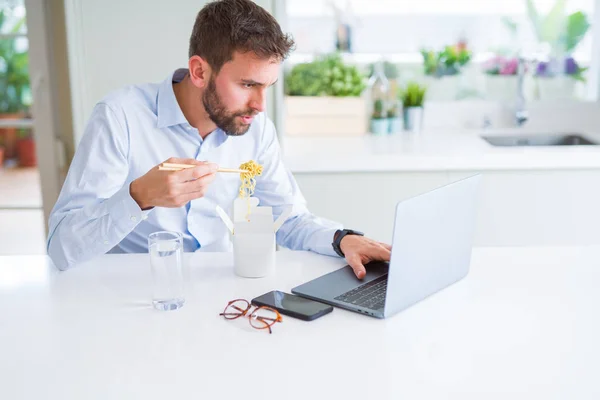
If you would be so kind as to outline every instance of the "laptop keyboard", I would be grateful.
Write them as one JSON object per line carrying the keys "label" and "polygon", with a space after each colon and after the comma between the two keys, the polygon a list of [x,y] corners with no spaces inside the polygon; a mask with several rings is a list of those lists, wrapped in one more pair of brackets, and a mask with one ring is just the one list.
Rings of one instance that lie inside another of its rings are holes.
{"label": "laptop keyboard", "polygon": [[358,306],[374,310],[378,310],[383,309],[385,303],[385,299],[387,287],[387,279],[388,275],[387,274],[360,286],[352,290],[335,297],[335,299],[344,302]]}

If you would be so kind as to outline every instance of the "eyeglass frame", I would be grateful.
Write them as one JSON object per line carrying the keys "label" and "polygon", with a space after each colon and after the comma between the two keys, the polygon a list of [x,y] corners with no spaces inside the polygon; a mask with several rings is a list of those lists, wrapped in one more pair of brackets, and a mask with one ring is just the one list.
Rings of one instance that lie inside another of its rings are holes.
{"label": "eyeglass frame", "polygon": [[[272,334],[271,326],[272,326],[277,322],[283,322],[283,319],[280,313],[275,309],[271,307],[265,306],[258,306],[254,305],[249,301],[245,299],[235,299],[228,302],[223,312],[218,315],[223,317],[228,320],[234,320],[243,316],[247,316],[249,320],[250,325],[255,329],[268,329],[270,334]],[[237,301],[241,302],[245,302],[247,305],[246,309],[244,310],[234,306],[238,311],[239,309],[239,314],[237,314],[233,317],[228,317],[226,312],[229,307]],[[275,313],[276,317],[270,325],[264,319],[272,319],[255,315],[255,313],[262,309],[268,310]],[[252,324],[253,315],[254,315],[254,319],[260,321],[266,325],[265,327],[257,327]],[[253,307],[256,307],[248,316],[248,311]]]}

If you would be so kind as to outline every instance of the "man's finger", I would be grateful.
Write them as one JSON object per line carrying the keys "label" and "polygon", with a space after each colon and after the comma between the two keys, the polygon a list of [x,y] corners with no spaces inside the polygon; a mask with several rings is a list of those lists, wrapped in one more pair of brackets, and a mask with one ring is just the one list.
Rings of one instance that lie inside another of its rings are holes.
{"label": "man's finger", "polygon": [[387,248],[383,246],[379,246],[379,254],[380,260],[385,261],[389,261],[391,257],[391,251]]}
{"label": "man's finger", "polygon": [[169,207],[181,207],[193,200],[195,200],[204,196],[204,191],[195,191],[187,193],[181,194],[175,199],[176,202],[177,203]]}
{"label": "man's finger", "polygon": [[360,279],[364,278],[366,271],[364,265],[363,265],[359,255],[355,254],[352,255],[346,258],[347,262],[348,260],[348,265],[353,269],[356,276]]}
{"label": "man's finger", "polygon": [[197,179],[185,182],[181,184],[182,191],[188,193],[200,191],[205,190],[205,188],[213,182],[216,177],[216,173],[210,173]]}
{"label": "man's finger", "polygon": [[216,172],[218,165],[213,163],[202,163],[193,168],[190,168],[177,172],[177,177],[179,182],[185,182],[195,180],[209,174]]}
{"label": "man's finger", "polygon": [[386,243],[380,242],[378,242],[379,244],[390,251],[392,250],[392,246]]}
{"label": "man's finger", "polygon": [[206,163],[205,161],[200,161],[195,159],[189,158],[181,158],[171,157],[162,163],[180,164],[198,165]]}

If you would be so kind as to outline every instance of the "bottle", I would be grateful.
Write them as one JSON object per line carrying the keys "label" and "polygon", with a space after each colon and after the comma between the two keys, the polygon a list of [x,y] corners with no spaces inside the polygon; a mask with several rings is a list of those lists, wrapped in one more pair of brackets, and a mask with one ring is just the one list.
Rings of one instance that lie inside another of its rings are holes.
{"label": "bottle", "polygon": [[373,134],[381,134],[388,133],[389,129],[389,123],[387,115],[390,104],[390,85],[383,68],[383,62],[379,61],[374,66],[374,71],[368,82],[367,97],[370,120],[368,130]]}

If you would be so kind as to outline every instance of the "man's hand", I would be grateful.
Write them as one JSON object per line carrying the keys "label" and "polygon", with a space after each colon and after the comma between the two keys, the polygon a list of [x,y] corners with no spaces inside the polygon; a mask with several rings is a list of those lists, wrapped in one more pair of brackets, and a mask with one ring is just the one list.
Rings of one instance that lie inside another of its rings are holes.
{"label": "man's hand", "polygon": [[356,276],[360,279],[364,278],[366,272],[364,264],[366,264],[371,261],[389,261],[391,253],[391,246],[362,236],[354,235],[345,235],[340,242],[340,247],[345,256],[345,258],[348,263],[353,269]]}
{"label": "man's hand", "polygon": [[203,197],[208,187],[215,178],[218,165],[213,163],[209,163],[192,159],[170,158],[164,162],[172,163],[187,164],[195,165],[195,167],[181,170],[182,171],[171,171],[159,170],[159,165],[153,168],[143,176],[133,181],[130,186],[130,194],[142,210],[154,207],[169,207],[173,208],[180,207],[195,199]]}

